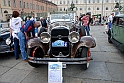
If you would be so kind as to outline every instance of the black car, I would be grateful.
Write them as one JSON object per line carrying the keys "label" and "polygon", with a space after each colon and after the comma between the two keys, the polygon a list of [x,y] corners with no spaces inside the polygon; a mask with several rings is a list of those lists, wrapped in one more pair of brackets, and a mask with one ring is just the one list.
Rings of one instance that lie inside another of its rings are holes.
{"label": "black car", "polygon": [[11,39],[8,37],[10,37],[10,33],[9,28],[3,28],[1,25],[0,28],[0,53],[6,53],[13,52],[13,44],[11,43]]}

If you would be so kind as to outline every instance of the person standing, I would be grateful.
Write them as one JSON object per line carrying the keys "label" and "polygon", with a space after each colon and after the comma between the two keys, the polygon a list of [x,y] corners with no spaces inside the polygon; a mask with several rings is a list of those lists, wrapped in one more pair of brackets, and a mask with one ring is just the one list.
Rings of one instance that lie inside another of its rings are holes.
{"label": "person standing", "polygon": [[83,25],[86,30],[88,36],[90,36],[88,24],[89,22],[89,18],[90,14],[88,13],[86,13],[86,15],[82,17],[82,19]]}
{"label": "person standing", "polygon": [[89,18],[88,27],[90,32],[90,24],[92,24],[93,19],[91,18],[91,14],[89,12]]}
{"label": "person standing", "polygon": [[29,21],[26,21],[24,25],[20,28],[20,32],[18,34],[20,46],[21,53],[24,61],[27,62],[27,57],[26,52],[25,48],[26,50],[26,40],[27,42],[29,38],[28,34],[31,33],[32,33],[32,36],[35,37],[35,28],[38,28],[40,26],[40,22],[31,20],[27,20]]}
{"label": "person standing", "polygon": [[42,17],[40,17],[42,27],[48,28],[46,27],[48,27],[47,24],[48,26],[48,21]]}
{"label": "person standing", "polygon": [[85,15],[80,15],[79,20],[79,26],[82,26],[83,22],[82,24],[82,19],[81,18]]}
{"label": "person standing", "polygon": [[31,19],[30,20],[36,21],[36,18],[34,13],[33,12]]}
{"label": "person standing", "polygon": [[112,13],[108,18],[108,28],[112,28],[112,20],[113,22],[114,13]]}
{"label": "person standing", "polygon": [[13,37],[14,43],[14,55],[16,59],[19,59],[19,41],[18,34],[20,31],[20,26],[21,28],[23,21],[22,23],[22,19],[19,17],[19,13],[17,11],[13,11],[12,18],[11,18],[9,23],[10,31],[10,37]]}

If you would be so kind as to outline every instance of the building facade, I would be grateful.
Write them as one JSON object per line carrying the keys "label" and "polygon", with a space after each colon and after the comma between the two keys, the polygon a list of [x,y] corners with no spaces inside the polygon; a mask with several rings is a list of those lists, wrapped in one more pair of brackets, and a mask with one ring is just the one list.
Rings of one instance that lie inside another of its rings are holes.
{"label": "building facade", "polygon": [[8,17],[7,16],[8,14],[12,14],[11,4],[10,0],[0,0],[0,21],[4,21],[7,20]]}
{"label": "building facade", "polygon": [[116,3],[119,2],[121,6],[123,6],[124,9],[124,0],[51,0],[52,2],[58,5],[58,11],[63,12],[69,12],[69,10],[71,3],[75,3],[74,4],[76,8],[74,10],[78,16],[81,14],[85,14],[87,12],[91,12],[92,15],[102,14],[103,16],[107,16],[111,14],[113,11]]}
{"label": "building facade", "polygon": [[[0,0],[1,1],[0,5],[0,9],[2,12],[0,13],[4,15],[1,17],[0,18],[1,20],[2,18],[4,22],[5,21],[8,19],[5,19],[12,14],[12,11],[18,11],[20,13],[21,17],[30,16],[31,16],[32,13],[34,13],[36,17],[41,17],[39,16],[46,17],[47,17],[50,12],[58,11],[57,10],[57,5],[51,2],[52,1],[44,0]],[[5,9],[8,13],[7,12],[5,16],[4,13]],[[6,17],[6,18],[3,18],[3,16]]]}

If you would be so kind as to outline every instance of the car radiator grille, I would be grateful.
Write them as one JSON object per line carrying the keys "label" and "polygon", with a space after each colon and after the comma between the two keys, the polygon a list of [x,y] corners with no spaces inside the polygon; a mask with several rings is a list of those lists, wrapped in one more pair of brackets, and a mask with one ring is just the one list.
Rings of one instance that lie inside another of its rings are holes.
{"label": "car radiator grille", "polygon": [[[69,56],[70,51],[69,47],[69,45],[70,47],[68,38],[69,32],[70,31],[66,28],[60,27],[58,28],[52,29],[51,32],[51,52],[54,57],[65,57]],[[60,47],[62,46],[58,47],[60,46],[54,47],[53,48],[52,43],[58,40],[60,40],[64,41],[67,45],[68,46]]]}

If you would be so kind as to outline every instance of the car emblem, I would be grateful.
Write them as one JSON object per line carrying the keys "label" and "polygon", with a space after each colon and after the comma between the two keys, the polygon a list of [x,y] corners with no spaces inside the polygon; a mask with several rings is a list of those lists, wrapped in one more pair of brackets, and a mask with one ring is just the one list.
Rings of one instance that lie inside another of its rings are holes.
{"label": "car emblem", "polygon": [[56,36],[60,39],[63,37],[60,35]]}

